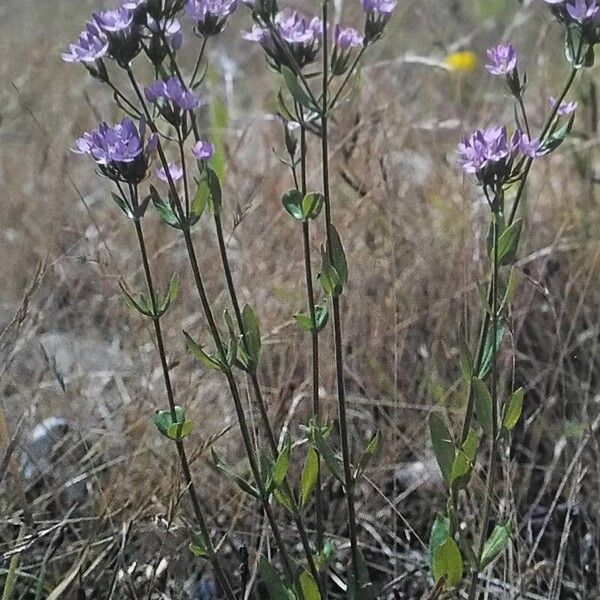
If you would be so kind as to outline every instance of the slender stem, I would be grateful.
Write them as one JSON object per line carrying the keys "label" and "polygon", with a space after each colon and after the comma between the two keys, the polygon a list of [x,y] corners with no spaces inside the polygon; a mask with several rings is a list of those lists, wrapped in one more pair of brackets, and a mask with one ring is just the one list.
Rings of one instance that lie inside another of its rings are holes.
{"label": "slender stem", "polygon": [[[208,556],[214,570],[216,578],[228,600],[235,600],[235,596],[230,583],[224,571],[212,542],[210,533],[193,480],[185,448],[182,440],[178,439],[175,442],[184,477],[196,520],[205,543]],[[161,363],[163,378],[172,421],[177,422],[176,406],[165,349],[159,315],[152,318],[156,341]],[[135,218],[135,227],[148,290],[154,314],[157,314],[158,306],[154,284],[149,263],[145,240],[140,220]],[[138,206],[137,189],[130,185],[132,205],[137,212]]]}
{"label": "slender stem", "polygon": [[[349,535],[351,550],[352,573],[354,578],[355,585],[359,585],[359,567],[357,533],[354,494],[354,478],[352,473],[343,368],[343,346],[340,304],[338,295],[334,294],[332,300],[334,328],[334,338],[336,369],[339,421],[345,485],[345,494],[347,503]],[[323,36],[322,111],[322,162],[324,202],[328,253],[333,257],[333,227],[331,209],[329,166],[328,113],[328,72],[329,68],[328,45],[328,10],[329,0],[324,0],[322,6]]]}
{"label": "slender stem", "polygon": [[329,110],[333,110],[335,107],[349,80],[363,56],[366,50],[366,46],[362,46],[358,54],[353,62],[344,79],[337,92],[334,97],[329,106]]}
{"label": "slender stem", "polygon": [[[217,235],[219,250],[228,290],[239,330],[242,335],[242,344],[247,351],[246,340],[244,334],[245,330],[242,313],[233,280],[226,247],[220,213],[215,210],[214,217],[214,222]],[[256,370],[254,368],[249,374],[252,386],[268,441],[271,453],[274,458],[278,456],[278,448],[275,436],[270,421]],[[292,507],[294,511],[294,521],[297,527],[309,568],[315,580],[319,582],[319,575],[310,546],[305,528],[301,517],[298,513],[297,503],[286,478],[284,482],[284,489],[292,502]],[[198,129],[194,119],[192,119],[192,129],[196,142],[200,139]],[[175,62],[173,61],[174,68],[179,79],[183,82],[182,75]],[[241,415],[245,419],[243,409]]]}
{"label": "slender stem", "polygon": [[[279,527],[271,508],[266,490],[262,482],[257,460],[236,383],[230,370],[226,375],[232,396],[247,455],[255,482],[261,495],[261,502],[277,544],[286,574],[290,581],[294,581],[294,575],[290,558],[282,538]],[[225,361],[225,353],[206,293],[202,279],[189,228],[184,226],[183,232],[196,286],[213,339],[221,358]],[[185,216],[178,193],[168,169],[168,163],[159,138],[157,146],[158,153],[165,170],[175,204],[175,209],[179,212],[181,219],[185,223]],[[127,68],[127,72],[134,90],[142,106],[152,132],[157,132],[156,128],[131,68]],[[308,562],[314,577],[318,576],[305,532],[302,540],[303,546],[308,549]],[[198,135],[194,119],[192,119],[194,134]]]}
{"label": "slender stem", "polygon": [[208,38],[205,36],[203,36],[203,40],[193,72],[192,76],[190,80],[190,87],[194,87],[196,80],[203,56],[207,44]]}
{"label": "slender stem", "polygon": [[[490,520],[493,489],[493,475],[496,461],[498,432],[498,397],[497,393],[498,371],[497,348],[498,312],[498,279],[499,263],[498,259],[499,219],[499,212],[493,212],[492,216],[493,238],[492,281],[492,364],[491,380],[492,412],[492,428],[484,504],[483,514],[477,558],[480,564],[487,538]],[[479,580],[476,572],[471,582],[469,598],[476,598]]]}
{"label": "slender stem", "polygon": [[[225,374],[228,383],[246,452],[255,483],[259,491],[262,505],[268,520],[281,556],[286,575],[291,582],[295,579],[291,561],[278,524],[274,516],[261,475],[242,403],[237,386],[231,370],[227,370]],[[189,228],[184,228],[183,233],[195,283],[214,343],[222,360],[226,361],[225,352],[204,286]]]}
{"label": "slender stem", "polygon": [[[312,370],[312,380],[313,418],[317,426],[321,426],[321,414],[319,394],[319,334],[317,325],[310,242],[310,222],[306,219],[302,224],[304,261],[306,285],[309,313],[312,325],[311,336]],[[324,544],[323,505],[321,473],[321,458],[317,452],[317,478],[315,494],[316,498],[316,526],[317,548],[322,549]],[[302,119],[300,130],[301,152],[300,156],[301,174],[301,193],[304,198],[307,192],[307,151],[306,128]],[[304,112],[300,106],[300,115]]]}
{"label": "slender stem", "polygon": [[190,199],[188,183],[188,179],[187,164],[184,147],[184,142],[182,134],[180,127],[176,127],[177,133],[178,145],[182,166],[184,194],[185,210],[185,214],[188,218],[190,215]]}
{"label": "slender stem", "polygon": [[[247,350],[244,330],[243,316],[239,304],[231,272],[224,239],[222,225],[219,213],[215,212],[214,218],[222,264],[229,293],[240,332],[242,333],[242,345]],[[251,384],[266,434],[271,454],[275,459],[278,454],[277,442],[269,418],[267,409],[256,370],[252,369],[249,373]],[[319,575],[302,518],[298,513],[298,507],[297,502],[286,477],[283,483],[284,489],[291,501],[294,514],[293,519],[297,528],[310,571],[317,582],[319,581]],[[322,598],[324,598],[322,583],[320,584]]]}
{"label": "slender stem", "polygon": [[[557,98],[556,103],[547,120],[541,134],[540,139],[542,140],[550,131],[560,105],[564,100],[572,86],[579,70],[573,68],[560,94]],[[531,158],[527,158],[519,186],[516,193],[507,222],[507,226],[510,226],[515,220],[519,206],[522,200],[525,188],[533,161]],[[481,327],[475,364],[475,373],[478,372],[481,366],[490,325],[490,316],[486,311]],[[463,423],[461,438],[461,443],[464,443],[468,435],[471,425],[474,407],[474,400],[472,389],[469,393],[467,406]],[[492,287],[490,282],[488,289],[488,303],[491,302]]]}
{"label": "slender stem", "polygon": [[106,83],[113,91],[115,95],[127,105],[136,115],[140,116],[140,112],[138,108],[109,80]]}
{"label": "slender stem", "polygon": [[517,100],[521,113],[523,117],[524,123],[528,137],[531,139],[531,131],[528,118],[523,99],[523,95],[520,93]]}

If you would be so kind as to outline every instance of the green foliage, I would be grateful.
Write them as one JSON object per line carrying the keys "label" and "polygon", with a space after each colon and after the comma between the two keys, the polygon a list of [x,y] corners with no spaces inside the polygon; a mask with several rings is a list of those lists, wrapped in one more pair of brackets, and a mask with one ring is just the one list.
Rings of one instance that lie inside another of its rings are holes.
{"label": "green foliage", "polygon": [[261,557],[259,564],[259,570],[263,581],[267,589],[270,599],[271,600],[297,600],[295,595],[291,589],[287,587],[274,567],[270,564],[266,558]]}
{"label": "green foliage", "polygon": [[486,435],[490,436],[491,438],[495,430],[495,426],[493,422],[492,409],[492,397],[485,383],[480,378],[473,378],[472,382],[472,386],[475,402],[477,419]]}
{"label": "green foliage", "polygon": [[319,467],[319,457],[317,452],[313,447],[309,447],[303,467],[300,482],[300,505],[303,506],[307,503],[318,479]]}
{"label": "green foliage", "polygon": [[444,419],[437,412],[432,412],[429,417],[429,422],[430,434],[434,453],[443,477],[446,482],[450,481],[455,458],[455,447],[450,433]]}
{"label": "green foliage", "polygon": [[290,94],[295,101],[302,106],[312,111],[319,111],[319,107],[315,105],[311,98],[298,80],[295,74],[286,66],[281,66],[281,73],[287,88]]}
{"label": "green foliage", "polygon": [[175,420],[170,410],[156,412],[154,418],[154,423],[161,434],[172,440],[179,440],[183,439],[189,435],[193,428],[193,423],[185,418],[185,410],[179,406],[175,406]]}
{"label": "green foliage", "polygon": [[301,598],[304,597],[304,600],[320,600],[321,596],[318,585],[311,574],[306,569],[299,575],[299,584],[301,591]]}
{"label": "green foliage", "polygon": [[484,569],[506,548],[510,539],[510,529],[508,524],[498,524],[495,527],[490,536],[485,542],[479,568]]}
{"label": "green foliage", "polygon": [[524,392],[523,388],[520,388],[512,393],[505,405],[502,423],[502,427],[506,430],[512,430],[518,422],[522,413],[524,397]]}

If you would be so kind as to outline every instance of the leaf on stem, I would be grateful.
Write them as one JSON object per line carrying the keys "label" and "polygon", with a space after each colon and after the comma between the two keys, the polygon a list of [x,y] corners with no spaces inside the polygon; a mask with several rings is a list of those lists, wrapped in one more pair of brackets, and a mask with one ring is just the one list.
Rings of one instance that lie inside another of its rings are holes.
{"label": "leaf on stem", "polygon": [[444,420],[437,412],[431,412],[429,419],[429,424],[433,450],[441,472],[443,477],[447,483],[450,479],[455,458],[455,449],[453,440]]}
{"label": "leaf on stem", "polygon": [[492,410],[492,397],[485,383],[480,378],[473,378],[472,385],[474,395],[477,419],[486,435],[490,437],[493,435],[494,429]]}
{"label": "leaf on stem", "polygon": [[505,405],[504,410],[502,425],[503,428],[508,431],[512,430],[516,425],[520,418],[522,413],[524,397],[524,388],[519,388],[511,394]]}

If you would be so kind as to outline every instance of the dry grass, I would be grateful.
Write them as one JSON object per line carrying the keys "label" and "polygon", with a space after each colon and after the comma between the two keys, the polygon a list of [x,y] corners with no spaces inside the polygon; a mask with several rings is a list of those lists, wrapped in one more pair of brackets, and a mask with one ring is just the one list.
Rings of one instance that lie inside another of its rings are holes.
{"label": "dry grass", "polygon": [[[149,329],[123,306],[116,282],[142,283],[131,233],[84,162],[68,153],[73,138],[101,117],[112,118],[108,94],[80,71],[59,63],[59,51],[77,33],[92,3],[54,0],[51,7],[9,0],[2,8],[0,82],[0,232],[2,295],[2,413],[8,424],[4,442],[21,448],[35,424],[52,415],[66,418],[71,428],[45,488],[23,499],[18,476],[19,448],[3,466],[1,545],[6,560],[21,551],[16,597],[33,598],[33,583],[44,568],[44,595],[71,575],[67,597],[110,598],[181,598],[184,582],[204,567],[190,557],[181,528],[189,514],[174,454],[149,423],[153,410],[164,405],[157,359]],[[419,598],[428,586],[424,544],[436,510],[444,502],[428,445],[427,413],[435,398],[445,394],[452,414],[463,406],[456,383],[459,334],[466,326],[474,340],[479,310],[475,281],[484,275],[481,247],[484,212],[469,181],[462,181],[452,155],[460,133],[474,126],[512,117],[510,108],[483,70],[460,75],[413,61],[411,55],[440,57],[456,43],[481,51],[491,42],[509,35],[523,51],[531,82],[529,95],[534,122],[541,123],[547,95],[555,92],[565,74],[558,31],[533,1],[515,21],[516,1],[485,20],[471,1],[428,0],[402,10],[386,40],[369,59],[357,104],[339,116],[333,134],[336,219],[346,240],[352,280],[344,300],[347,386],[350,393],[353,443],[362,444],[376,428],[382,430],[384,451],[359,491],[359,523],[376,580],[389,584],[382,598]],[[514,380],[527,388],[526,421],[514,437],[513,454],[504,461],[508,484],[496,496],[506,514],[515,511],[521,526],[503,572],[490,572],[490,597],[512,598],[589,599],[600,597],[598,507],[600,448],[598,433],[600,302],[597,283],[600,258],[597,195],[592,180],[596,155],[595,90],[592,71],[578,83],[581,111],[577,124],[580,136],[565,151],[537,164],[528,195],[526,239],[521,251],[519,293],[511,312],[507,367],[515,359]],[[261,376],[274,422],[295,429],[309,414],[309,348],[289,319],[304,303],[300,234],[280,210],[279,199],[290,184],[271,147],[280,148],[280,125],[271,118],[273,79],[266,75],[259,53],[249,53],[235,33],[244,19],[238,15],[225,42],[210,51],[218,74],[210,92],[225,100],[229,114],[226,228],[242,297],[258,309],[267,340]],[[182,347],[182,327],[202,337],[205,325],[194,296],[186,291],[167,320],[167,340],[178,395],[198,424],[189,444],[201,492],[223,535],[232,570],[240,567],[242,546],[253,548],[265,533],[246,500],[205,466],[204,451],[212,442],[233,462],[242,459],[231,404],[220,378],[198,371]],[[190,287],[180,242],[151,215],[146,226],[163,285],[173,269],[181,272],[184,291]],[[225,304],[212,231],[208,226],[198,229],[197,242],[212,299]],[[326,482],[329,527],[346,553],[343,499],[334,483]],[[323,365],[323,402],[334,416],[334,373],[328,360]],[[89,493],[74,510],[67,510],[74,478],[80,477]],[[163,558],[169,566],[148,584],[145,565],[158,566]],[[223,65],[230,69],[232,92],[219,76]],[[323,336],[324,354],[332,355],[329,333]],[[16,543],[18,525],[23,522],[24,539]],[[45,264],[41,277],[33,277],[40,260]],[[351,19],[355,6],[344,6]],[[310,180],[318,187],[317,169]]]}

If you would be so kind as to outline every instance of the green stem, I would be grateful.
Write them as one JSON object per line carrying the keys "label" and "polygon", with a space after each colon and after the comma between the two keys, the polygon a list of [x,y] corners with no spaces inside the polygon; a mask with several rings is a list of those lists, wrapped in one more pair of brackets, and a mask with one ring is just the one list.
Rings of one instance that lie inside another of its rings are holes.
{"label": "green stem", "polygon": [[362,46],[358,54],[353,62],[344,79],[337,92],[334,97],[329,106],[330,111],[334,109],[349,80],[363,56],[366,50],[366,46]]}
{"label": "green stem", "polygon": [[[319,333],[317,325],[310,242],[310,222],[306,219],[302,224],[304,261],[307,296],[310,319],[312,324],[311,337],[312,371],[312,379],[313,419],[317,427],[321,427],[321,414],[319,392]],[[324,544],[323,505],[321,473],[321,458],[317,452],[317,480],[315,493],[316,497],[316,528],[317,548],[322,549]],[[301,193],[304,198],[307,192],[307,166],[306,155],[307,151],[306,128],[301,122],[300,136],[301,144]]]}
{"label": "green stem", "polygon": [[[293,573],[291,562],[269,503],[266,492],[260,478],[258,465],[236,383],[231,373],[227,373],[227,377],[246,451],[255,481],[261,493],[261,500],[282,557],[287,576],[293,581]],[[225,354],[220,337],[204,287],[189,228],[184,228],[183,232],[197,290],[199,294],[212,336],[221,358],[225,360]],[[175,203],[175,207],[184,223],[185,215],[177,191],[168,169],[168,163],[159,138],[157,147],[161,161],[166,172],[168,181]],[[318,581],[318,574],[307,536],[299,515],[296,521],[310,570],[314,578]],[[134,90],[143,108],[152,131],[158,132],[130,67],[127,71]],[[253,379],[254,390],[259,392],[257,397],[263,421],[269,424],[268,415],[255,373]],[[226,253],[222,254],[231,286],[230,290],[235,291]],[[215,221],[220,242],[225,249],[220,220],[216,214]],[[273,433],[269,426],[271,448],[276,456],[277,447]],[[241,317],[237,295],[234,309],[239,324]],[[196,141],[199,137],[195,120],[191,118],[192,127]],[[181,74],[175,62],[174,65],[177,75],[181,79]]]}
{"label": "green stem", "polygon": [[202,59],[207,43],[208,38],[204,35],[202,43],[195,66],[193,72],[192,76],[190,80],[190,86],[188,86],[193,88],[196,82],[196,78],[201,64]]}
{"label": "green stem", "polygon": [[[240,430],[254,480],[259,492],[263,509],[268,520],[281,556],[285,572],[290,581],[294,581],[294,573],[291,561],[278,524],[274,516],[265,487],[262,480],[254,447],[236,382],[230,369],[225,372],[233,402]],[[222,361],[226,363],[226,357],[225,352],[205,289],[200,271],[194,246],[189,228],[184,228],[183,233],[187,251],[190,262],[195,283],[214,343]]]}
{"label": "green stem", "polygon": [[[351,551],[352,572],[355,584],[359,586],[359,554],[357,536],[354,493],[354,480],[351,463],[346,400],[343,368],[343,348],[341,316],[339,296],[334,294],[332,300],[334,328],[334,338],[339,420],[345,486],[345,494],[347,503],[349,536]],[[327,236],[327,246],[329,255],[333,257],[333,227],[331,211],[330,183],[329,170],[328,107],[328,8],[329,0],[324,0],[322,6],[323,35],[322,112],[322,162],[324,205]]]}
{"label": "green stem", "polygon": [[[477,562],[480,563],[487,538],[491,514],[491,509],[493,490],[493,475],[496,461],[498,432],[498,396],[497,392],[498,380],[497,341],[498,319],[498,279],[499,263],[498,259],[499,219],[499,212],[492,212],[493,242],[492,279],[492,359],[491,380],[492,412],[492,433],[490,443],[490,448],[483,513],[479,545],[477,555]],[[476,598],[479,585],[478,573],[475,572],[472,580],[469,595],[470,600]],[[498,207],[498,197],[494,204]]]}
{"label": "green stem", "polygon": [[[577,69],[573,68],[560,94],[556,100],[556,104],[547,120],[540,137],[541,141],[549,133],[557,113],[559,107],[566,97],[573,84],[578,71]],[[507,228],[514,223],[518,209],[522,201],[525,188],[533,161],[533,159],[528,158],[525,163],[522,177],[513,202],[507,224]],[[486,311],[481,327],[475,364],[475,373],[478,372],[481,366],[490,324],[490,316]],[[468,400],[461,436],[461,445],[465,441],[469,433],[471,427],[474,408],[474,399],[472,389],[468,395]],[[491,302],[492,287],[490,282],[488,289],[488,303]]]}
{"label": "green stem", "polygon": [[[175,442],[184,477],[196,520],[206,545],[207,554],[215,572],[215,576],[228,600],[235,600],[235,596],[212,543],[210,533],[193,480],[185,448],[182,440],[178,439]],[[176,407],[160,321],[160,317],[156,316],[152,319],[154,327],[155,337],[160,358],[164,383],[172,421],[177,422]],[[155,289],[149,263],[145,240],[140,220],[135,218],[135,227],[145,275],[146,283],[150,297],[154,314],[157,314],[158,307]],[[133,207],[137,211],[138,205],[137,190],[131,186],[131,199]]]}
{"label": "green stem", "polygon": [[[219,249],[227,286],[239,329],[242,334],[242,342],[244,349],[248,351],[244,334],[244,327],[243,318],[231,272],[219,213],[215,211],[214,220],[217,234]],[[278,445],[269,418],[267,409],[256,370],[251,368],[249,375],[255,397],[266,434],[271,454],[274,459],[278,456]],[[309,568],[315,580],[319,582],[319,575],[310,546],[307,533],[302,519],[299,515],[297,502],[286,477],[283,483],[284,489],[291,501],[294,514],[294,521],[298,531]],[[323,597],[323,589],[321,592]]]}

